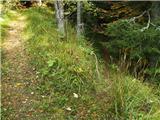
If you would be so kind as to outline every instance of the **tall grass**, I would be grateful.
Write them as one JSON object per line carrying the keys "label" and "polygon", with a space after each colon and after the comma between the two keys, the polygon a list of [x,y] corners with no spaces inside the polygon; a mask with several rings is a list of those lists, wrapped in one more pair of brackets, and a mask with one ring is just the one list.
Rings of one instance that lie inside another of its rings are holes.
{"label": "tall grass", "polygon": [[[155,91],[148,85],[140,82],[140,81],[133,78],[120,73],[120,74],[116,72],[116,75],[113,71],[112,74],[113,79],[112,83],[112,86],[110,90],[110,92],[113,96],[113,101],[111,109],[116,117],[117,120],[121,119],[132,120],[148,120],[152,119],[153,116],[152,115],[159,110],[160,104],[158,97],[154,94]],[[154,119],[156,120],[156,119],[155,115],[153,119]],[[157,118],[158,120],[158,117]]]}
{"label": "tall grass", "polygon": [[[83,117],[79,112],[87,112],[89,108],[90,110],[93,109],[92,106],[96,101],[94,98],[95,87],[94,86],[94,82],[98,80],[96,69],[95,61],[95,57],[90,54],[94,51],[90,43],[85,41],[86,40],[81,39],[81,41],[77,41],[76,37],[75,30],[68,26],[67,33],[67,39],[60,39],[56,28],[57,28],[54,17],[54,13],[51,10],[42,8],[31,8],[23,13],[28,17],[27,21],[28,21],[27,27],[25,32],[26,44],[28,48],[28,52],[31,57],[31,64],[35,66],[38,76],[42,79],[39,83],[36,89],[39,93],[47,97],[35,105],[38,109],[42,109],[45,113],[50,113],[52,117],[55,116],[55,119],[75,119],[76,116]],[[87,115],[86,118],[90,117],[94,119],[94,110],[89,113],[82,113],[84,114],[89,114],[89,116]],[[78,99],[74,98],[73,93],[77,93],[79,97]],[[71,111],[66,110],[67,107],[71,107]],[[51,111],[54,111],[55,114],[53,116]],[[61,115],[58,115],[60,111]]]}
{"label": "tall grass", "polygon": [[[35,7],[27,10],[22,14],[26,15],[28,17],[27,21],[28,23],[25,31],[25,35],[27,50],[31,58],[30,63],[35,66],[39,80],[36,88],[33,89],[37,91],[37,94],[45,96],[41,100],[34,105],[36,108],[41,110],[42,112],[41,116],[47,119],[66,119],[73,120],[71,119],[100,120],[98,119],[115,120],[158,120],[159,99],[152,89],[149,86],[142,83],[128,75],[120,73],[119,69],[116,71],[112,68],[110,71],[110,79],[105,79],[103,75],[104,70],[104,66],[102,60],[99,60],[98,69],[100,73],[101,79],[98,78],[97,73],[96,63],[95,56],[93,56],[94,49],[93,49],[91,44],[84,39],[81,39],[79,42],[76,38],[76,35],[73,28],[68,25],[67,30],[67,38],[63,39],[59,38],[56,28],[56,22],[54,18],[54,12],[49,9],[45,8],[39,8]],[[78,96],[78,98],[73,97],[75,92]]]}
{"label": "tall grass", "polygon": [[[94,57],[95,56],[89,55],[92,50],[92,48],[84,44],[77,44],[76,35],[72,29],[68,29],[68,40],[63,40],[59,38],[58,33],[56,29],[56,26],[53,13],[47,9],[35,8],[31,8],[33,9],[28,10],[26,14],[28,15],[28,24],[27,31],[29,35],[28,43],[29,49],[28,48],[29,53],[31,53],[34,60],[32,61],[36,66],[38,71],[42,76],[43,77],[50,79],[54,82],[55,88],[59,91],[67,92],[75,90],[75,92],[84,92],[86,88],[85,87],[91,87],[92,85],[92,80],[97,79],[95,71],[95,64],[92,64],[92,59],[93,61]],[[89,82],[89,86],[88,85]]]}

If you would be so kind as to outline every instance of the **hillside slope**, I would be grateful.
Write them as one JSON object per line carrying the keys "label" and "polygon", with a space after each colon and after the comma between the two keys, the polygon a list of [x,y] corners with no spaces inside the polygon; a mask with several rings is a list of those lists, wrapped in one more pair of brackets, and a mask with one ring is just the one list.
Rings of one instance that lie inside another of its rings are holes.
{"label": "hillside slope", "polygon": [[[35,84],[30,86],[27,90],[31,93],[37,98],[29,105],[33,110],[26,113],[30,119],[41,119],[39,120],[49,119],[66,120],[64,119],[75,120],[73,119],[84,120],[103,119],[112,120],[116,119],[117,120],[158,120],[160,116],[160,109],[159,93],[150,86],[139,81],[128,75],[124,74],[118,69],[116,65],[111,65],[112,67],[109,71],[109,78],[105,77],[104,69],[105,69],[104,61],[100,58],[98,54],[96,56],[96,50],[92,46],[92,44],[85,39],[76,40],[76,34],[74,29],[68,23],[67,32],[67,39],[63,39],[59,38],[56,28],[56,24],[53,11],[47,8],[32,7],[24,11],[23,10],[21,14],[26,17],[26,27],[23,32],[23,36],[25,44],[25,49],[29,57],[29,61],[33,68],[34,74],[36,78]],[[6,114],[5,118],[11,118],[10,114]],[[10,110],[6,109],[3,114]],[[3,107],[8,108],[4,103]],[[23,111],[28,110],[25,107]],[[27,78],[30,76],[25,76],[23,77]],[[5,97],[1,99],[5,101]],[[4,96],[5,92],[1,94]],[[9,97],[13,97],[11,94]],[[11,113],[14,114],[14,111]]]}

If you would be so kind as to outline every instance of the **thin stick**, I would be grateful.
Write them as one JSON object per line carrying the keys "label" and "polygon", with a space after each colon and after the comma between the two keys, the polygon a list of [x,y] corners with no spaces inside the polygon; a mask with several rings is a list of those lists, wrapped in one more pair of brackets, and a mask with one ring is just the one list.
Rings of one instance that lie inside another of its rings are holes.
{"label": "thin stick", "polygon": [[150,24],[150,15],[148,10],[147,12],[148,18],[148,22],[146,27],[142,28],[141,31],[142,32],[147,29],[149,28]]}
{"label": "thin stick", "polygon": [[96,64],[96,70],[98,78],[99,80],[100,78],[100,74],[98,68],[98,61],[97,57],[95,53],[91,53],[95,56]]}
{"label": "thin stick", "polygon": [[131,18],[130,21],[131,23],[133,21],[135,24],[135,20],[143,16],[145,16],[143,15],[147,12],[146,9],[143,13],[138,16]]}

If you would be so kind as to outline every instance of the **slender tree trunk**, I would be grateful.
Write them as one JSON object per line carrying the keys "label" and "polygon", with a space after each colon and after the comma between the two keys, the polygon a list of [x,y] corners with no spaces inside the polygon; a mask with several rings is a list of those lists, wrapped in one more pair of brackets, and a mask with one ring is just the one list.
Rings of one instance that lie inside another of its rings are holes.
{"label": "slender tree trunk", "polygon": [[56,20],[57,22],[58,28],[59,30],[59,20],[60,18],[58,5],[58,1],[56,1],[54,2],[55,10]]}
{"label": "slender tree trunk", "polygon": [[58,27],[58,31],[64,36],[65,35],[64,24],[64,13],[63,4],[63,0],[56,0],[54,3],[55,7],[56,17]]}
{"label": "slender tree trunk", "polygon": [[39,6],[43,5],[42,4],[42,0],[39,0]]}
{"label": "slender tree trunk", "polygon": [[59,25],[60,23],[59,27],[60,25],[60,30],[64,36],[65,31],[64,30],[64,12],[63,5],[63,1],[61,1],[63,0],[59,1],[59,7],[60,17],[60,21]]}
{"label": "slender tree trunk", "polygon": [[83,26],[82,25],[81,18],[81,14],[82,10],[81,12],[82,8],[82,4],[81,1],[77,1],[77,37],[79,38],[80,37],[82,32],[82,28]]}

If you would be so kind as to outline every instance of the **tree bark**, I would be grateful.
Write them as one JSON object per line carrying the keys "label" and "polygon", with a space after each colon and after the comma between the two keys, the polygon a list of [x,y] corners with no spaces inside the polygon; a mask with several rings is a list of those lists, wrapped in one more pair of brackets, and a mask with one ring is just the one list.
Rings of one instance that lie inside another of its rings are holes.
{"label": "tree bark", "polygon": [[82,30],[82,26],[83,28],[82,24],[81,19],[82,5],[81,1],[77,1],[77,37],[79,38],[81,36]]}
{"label": "tree bark", "polygon": [[56,17],[58,28],[58,32],[59,32],[64,36],[65,35],[64,24],[64,13],[63,4],[63,0],[56,0],[54,3],[56,15]]}

